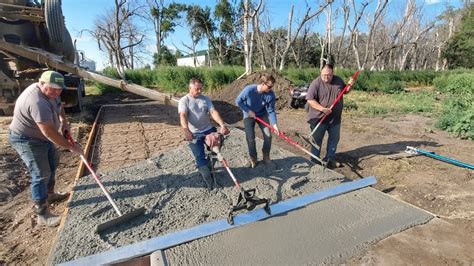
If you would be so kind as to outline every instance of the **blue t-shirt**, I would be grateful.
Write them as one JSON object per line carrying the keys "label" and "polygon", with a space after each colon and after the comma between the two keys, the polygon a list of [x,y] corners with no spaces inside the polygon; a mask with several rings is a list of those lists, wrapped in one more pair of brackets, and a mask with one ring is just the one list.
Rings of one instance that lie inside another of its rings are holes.
{"label": "blue t-shirt", "polygon": [[273,90],[266,92],[259,93],[257,90],[257,84],[250,84],[245,87],[239,95],[235,101],[238,106],[242,109],[244,118],[248,118],[248,112],[253,111],[257,117],[262,117],[268,113],[271,124],[274,125],[277,123],[275,108],[275,102],[276,98],[275,94]]}

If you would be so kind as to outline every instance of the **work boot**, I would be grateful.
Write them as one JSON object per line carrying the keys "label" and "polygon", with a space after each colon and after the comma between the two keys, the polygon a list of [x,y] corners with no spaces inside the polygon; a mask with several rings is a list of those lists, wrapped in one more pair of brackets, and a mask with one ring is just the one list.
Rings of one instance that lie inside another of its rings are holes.
{"label": "work boot", "polygon": [[198,168],[198,170],[202,178],[206,184],[206,187],[210,190],[214,189],[213,188],[213,178],[211,174],[210,170],[208,166],[202,166]]}
{"label": "work boot", "polygon": [[332,169],[338,168],[342,166],[341,163],[338,162],[334,160],[329,160],[327,163],[327,168]]}
{"label": "work boot", "polygon": [[70,194],[69,192],[51,192],[53,193],[48,193],[48,202],[51,203],[62,201],[68,198]]}
{"label": "work boot", "polygon": [[49,203],[46,202],[42,203],[35,203],[35,211],[37,215],[37,223],[38,225],[42,225],[50,227],[54,227],[58,226],[61,220],[61,217],[50,213],[48,209],[48,204]]}
{"label": "work boot", "polygon": [[271,162],[270,158],[270,154],[268,153],[263,153],[263,162],[266,164],[270,164]]}
{"label": "work boot", "polygon": [[254,168],[257,166],[258,162],[256,157],[251,157],[253,156],[249,157],[249,160],[246,165],[247,167]]}

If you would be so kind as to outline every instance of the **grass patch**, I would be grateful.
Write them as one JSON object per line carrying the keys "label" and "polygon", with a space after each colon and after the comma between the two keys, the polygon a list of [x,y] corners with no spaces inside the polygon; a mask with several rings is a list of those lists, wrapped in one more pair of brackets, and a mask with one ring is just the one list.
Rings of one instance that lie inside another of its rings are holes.
{"label": "grass patch", "polygon": [[118,93],[123,92],[122,90],[109,86],[102,86],[90,85],[85,87],[85,92],[86,96],[98,96],[102,95],[106,93]]}
{"label": "grass patch", "polygon": [[372,116],[377,116],[391,114],[406,114],[410,113],[415,114],[422,114],[428,116],[432,114],[440,113],[442,107],[440,102],[436,100],[436,92],[432,90],[422,90],[424,91],[405,92],[394,94],[373,93],[361,91],[353,91],[345,97],[345,109],[354,115],[361,114]]}

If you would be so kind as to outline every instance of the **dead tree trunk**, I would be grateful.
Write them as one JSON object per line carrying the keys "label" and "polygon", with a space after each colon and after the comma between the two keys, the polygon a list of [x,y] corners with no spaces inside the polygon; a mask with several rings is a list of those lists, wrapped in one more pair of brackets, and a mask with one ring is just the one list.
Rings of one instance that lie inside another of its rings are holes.
{"label": "dead tree trunk", "polygon": [[244,0],[243,25],[243,41],[244,51],[245,71],[245,75],[249,75],[252,71],[252,46],[254,34],[253,33],[249,35],[249,23],[251,23],[261,7],[264,0],[260,0],[257,6],[252,12],[249,0]]}
{"label": "dead tree trunk", "polygon": [[302,28],[307,22],[316,17],[319,16],[328,5],[330,3],[326,3],[326,4],[320,7],[319,10],[311,14],[311,9],[309,6],[307,9],[305,15],[302,20],[298,25],[296,30],[294,36],[292,36],[291,29],[293,14],[293,8],[294,10],[293,4],[290,10],[289,17],[288,27],[287,32],[287,40],[286,45],[282,53],[281,57],[279,70],[282,70],[284,68],[287,56],[289,51],[291,47],[294,43]]}

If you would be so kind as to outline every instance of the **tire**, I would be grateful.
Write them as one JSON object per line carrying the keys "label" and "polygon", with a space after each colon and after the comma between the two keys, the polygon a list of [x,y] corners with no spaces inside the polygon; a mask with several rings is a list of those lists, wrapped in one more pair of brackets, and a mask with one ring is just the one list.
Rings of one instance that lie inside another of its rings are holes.
{"label": "tire", "polygon": [[66,111],[69,112],[73,113],[77,113],[81,112],[83,108],[82,103],[82,99],[84,92],[84,84],[83,80],[79,77],[75,76],[65,76],[65,86],[69,87],[73,87],[77,88],[76,93],[77,91],[77,104],[74,106],[66,108]]}
{"label": "tire", "polygon": [[48,51],[53,53],[59,55],[63,56],[63,58],[71,63],[75,63],[75,57],[76,57],[74,48],[72,40],[70,35],[66,28],[64,34],[64,40],[61,42],[57,42],[50,40],[49,41]]}
{"label": "tire", "polygon": [[62,5],[61,0],[46,0],[44,10],[45,8],[45,16],[46,26],[50,40],[55,42],[59,42],[59,43],[63,42],[64,38],[65,25],[62,10]]}
{"label": "tire", "polygon": [[296,101],[296,99],[292,99],[290,103],[290,107],[294,109],[298,109],[297,99]]}

